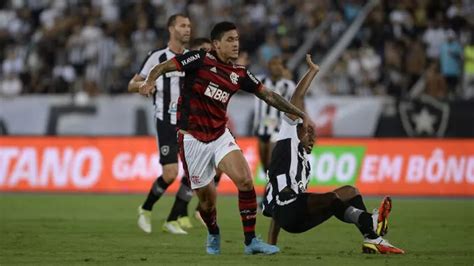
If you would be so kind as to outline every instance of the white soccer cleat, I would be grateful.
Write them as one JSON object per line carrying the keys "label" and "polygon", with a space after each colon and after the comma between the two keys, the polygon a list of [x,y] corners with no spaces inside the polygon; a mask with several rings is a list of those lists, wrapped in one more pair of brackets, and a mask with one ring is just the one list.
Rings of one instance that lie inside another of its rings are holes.
{"label": "white soccer cleat", "polygon": [[363,253],[374,254],[404,254],[405,252],[401,249],[396,247],[391,244],[386,240],[381,237],[379,237],[375,239],[370,239],[366,238],[363,243],[362,248]]}
{"label": "white soccer cleat", "polygon": [[187,216],[182,216],[184,217],[179,217],[177,221],[181,228],[184,229],[189,229],[193,228],[193,226],[189,217]]}
{"label": "white soccer cleat", "polygon": [[137,223],[139,228],[146,233],[150,233],[152,232],[151,217],[151,211],[145,210],[141,207],[143,206],[139,206],[138,209],[138,219]]}
{"label": "white soccer cleat", "polygon": [[184,235],[188,234],[187,232],[182,229],[177,221],[168,221],[170,222],[165,222],[162,227],[163,232],[167,232],[173,234]]}

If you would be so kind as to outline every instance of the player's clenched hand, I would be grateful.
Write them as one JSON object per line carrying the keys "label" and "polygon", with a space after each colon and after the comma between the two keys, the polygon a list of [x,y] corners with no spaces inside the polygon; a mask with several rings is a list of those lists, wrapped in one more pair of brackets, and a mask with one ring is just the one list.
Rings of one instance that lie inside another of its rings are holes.
{"label": "player's clenched hand", "polygon": [[155,83],[153,82],[145,81],[139,88],[139,92],[140,94],[145,96],[148,97],[152,95],[156,89],[155,87]]}
{"label": "player's clenched hand", "polygon": [[316,73],[319,72],[319,65],[316,64],[312,61],[311,56],[310,54],[306,54],[306,62],[311,71],[315,71]]}

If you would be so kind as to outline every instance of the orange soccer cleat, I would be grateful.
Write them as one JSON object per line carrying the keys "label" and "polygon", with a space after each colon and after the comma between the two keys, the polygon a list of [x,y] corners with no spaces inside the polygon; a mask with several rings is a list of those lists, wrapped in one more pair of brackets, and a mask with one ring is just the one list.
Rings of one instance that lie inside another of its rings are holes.
{"label": "orange soccer cleat", "polygon": [[386,240],[381,237],[379,237],[375,239],[365,239],[362,248],[363,253],[374,254],[405,254],[404,250],[403,250],[392,245]]}
{"label": "orange soccer cleat", "polygon": [[388,230],[388,217],[392,208],[392,202],[390,197],[386,196],[382,201],[378,210],[374,210],[373,215],[372,213],[373,225],[374,230],[379,236],[383,236],[387,234]]}

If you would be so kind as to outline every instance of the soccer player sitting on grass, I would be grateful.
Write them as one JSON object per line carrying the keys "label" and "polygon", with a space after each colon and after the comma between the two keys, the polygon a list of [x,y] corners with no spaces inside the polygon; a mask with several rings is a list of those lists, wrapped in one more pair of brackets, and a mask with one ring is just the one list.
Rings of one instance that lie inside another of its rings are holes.
{"label": "soccer player sitting on grass", "polygon": [[[334,216],[343,222],[355,224],[364,237],[362,249],[364,253],[403,254],[403,250],[395,247],[381,237],[387,233],[387,219],[391,209],[391,201],[390,197],[385,197],[379,209],[372,214],[368,212],[364,204],[362,197],[356,188],[351,186],[344,186],[330,192],[321,194],[305,192],[309,181],[310,165],[307,156],[312,150],[315,137],[314,128],[310,127],[305,131],[301,126],[296,116],[286,113],[282,118],[280,130],[272,155],[268,175],[269,181],[266,187],[263,205],[263,214],[272,218],[268,234],[268,243],[275,245],[281,228],[290,233],[301,233],[313,228]],[[304,97],[311,82],[319,70],[319,66],[312,62],[311,57],[307,54],[306,59],[309,69],[298,85],[292,97],[290,102],[297,107],[304,111]]]}

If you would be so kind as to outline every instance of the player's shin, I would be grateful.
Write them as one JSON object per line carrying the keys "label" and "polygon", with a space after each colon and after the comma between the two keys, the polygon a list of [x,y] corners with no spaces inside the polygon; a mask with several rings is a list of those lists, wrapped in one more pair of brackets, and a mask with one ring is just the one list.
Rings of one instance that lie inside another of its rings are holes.
{"label": "player's shin", "polygon": [[[356,208],[365,211],[363,212],[367,212],[367,209],[363,201],[363,199],[361,195],[357,195],[346,202],[347,204]],[[360,226],[357,226],[362,235],[366,235],[364,233],[365,230],[361,229]]]}
{"label": "player's shin", "polygon": [[255,235],[256,216],[257,208],[256,194],[254,189],[252,186],[252,190],[248,191],[239,191],[238,197],[239,201],[239,209],[243,226],[244,233],[245,237],[245,244],[248,245],[250,244]]}
{"label": "player's shin", "polygon": [[216,208],[212,208],[211,210],[204,210],[204,209],[200,207],[199,209],[199,213],[200,213],[202,219],[206,225],[208,229],[209,234],[214,235],[216,235],[220,233],[219,228],[217,224],[217,221]]}
{"label": "player's shin", "polygon": [[344,203],[339,199],[335,199],[333,203],[334,212],[336,217],[340,220],[349,223],[355,224],[359,229],[365,238],[374,239],[379,236],[374,232],[371,214],[365,211],[348,205]]}
{"label": "player's shin", "polygon": [[[375,232],[373,227],[372,218],[371,214],[361,210],[359,210],[360,212],[357,219],[357,223],[355,223],[361,233],[364,237],[365,238],[372,239],[376,239],[378,236]],[[345,211],[352,212],[353,212],[353,210],[349,210],[350,208],[355,209],[354,207],[350,207]]]}
{"label": "player's shin", "polygon": [[164,181],[163,176],[159,176],[155,181],[152,185],[152,186],[148,195],[147,198],[142,206],[143,209],[146,210],[151,211],[154,205],[164,193],[168,187],[170,185]]}
{"label": "player's shin", "polygon": [[367,209],[363,201],[363,199],[361,195],[358,195],[354,197],[347,201],[347,204],[356,208],[364,211],[367,212]]}
{"label": "player's shin", "polygon": [[188,216],[187,207],[188,207],[188,203],[191,201],[193,193],[187,182],[183,176],[179,188],[176,194],[176,198],[169,216],[167,220],[168,221],[172,221],[176,220],[180,217],[183,217]]}

